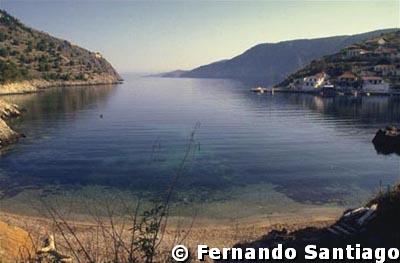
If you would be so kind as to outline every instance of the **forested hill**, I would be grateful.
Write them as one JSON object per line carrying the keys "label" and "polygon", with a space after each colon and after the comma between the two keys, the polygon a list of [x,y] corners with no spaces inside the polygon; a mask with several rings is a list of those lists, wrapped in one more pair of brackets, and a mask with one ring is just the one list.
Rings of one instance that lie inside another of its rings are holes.
{"label": "forested hill", "polygon": [[0,84],[12,83],[27,80],[41,80],[46,84],[56,83],[60,84],[89,83],[97,84],[102,83],[113,83],[118,82],[121,78],[108,61],[102,57],[100,53],[92,52],[77,46],[67,41],[53,37],[46,33],[31,28],[25,25],[5,11],[0,10]]}

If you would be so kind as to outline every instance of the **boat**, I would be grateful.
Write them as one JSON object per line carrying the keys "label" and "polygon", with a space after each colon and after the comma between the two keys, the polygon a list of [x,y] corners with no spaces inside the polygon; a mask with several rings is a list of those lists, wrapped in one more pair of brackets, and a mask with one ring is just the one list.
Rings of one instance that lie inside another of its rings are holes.
{"label": "boat", "polygon": [[379,129],[376,134],[372,141],[376,150],[379,154],[390,154],[395,153],[399,155],[400,155],[400,131],[397,127],[391,126],[389,126],[384,129]]}
{"label": "boat", "polygon": [[334,85],[331,84],[328,84],[324,85],[321,89],[321,96],[328,97],[332,97],[336,95],[337,93],[335,88]]}
{"label": "boat", "polygon": [[269,91],[265,88],[259,87],[255,88],[252,88],[251,91],[254,92],[259,93],[263,93]]}

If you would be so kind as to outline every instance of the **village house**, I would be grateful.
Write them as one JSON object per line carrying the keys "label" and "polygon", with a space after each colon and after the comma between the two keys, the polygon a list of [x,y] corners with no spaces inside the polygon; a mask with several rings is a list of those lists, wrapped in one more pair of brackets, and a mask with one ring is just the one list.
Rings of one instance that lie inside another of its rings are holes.
{"label": "village house", "polygon": [[346,48],[345,54],[345,58],[351,58],[359,56],[368,54],[369,52],[367,50],[353,46],[352,46],[347,49]]}
{"label": "village house", "polygon": [[296,90],[298,86],[297,80],[295,81],[294,81],[288,84],[290,85],[286,86],[288,87],[288,89],[292,90]]}
{"label": "village house", "polygon": [[392,60],[400,59],[400,52],[396,51],[398,52],[394,52],[389,55],[389,59]]}
{"label": "village house", "polygon": [[336,85],[338,89],[345,91],[349,91],[357,87],[358,78],[354,73],[350,71],[347,71],[343,73],[338,77],[337,78]]}
{"label": "village house", "polygon": [[387,43],[387,41],[383,38],[379,38],[377,41],[377,42],[379,45],[383,45]]}
{"label": "village house", "polygon": [[374,54],[378,55],[380,57],[390,59],[395,59],[400,58],[400,55],[397,49],[393,48],[379,47],[374,51]]}
{"label": "village house", "polygon": [[370,76],[368,77],[363,77],[362,80],[363,81],[362,88],[364,92],[375,93],[388,93],[389,91],[389,84],[384,81],[381,77],[374,76]]}
{"label": "village house", "polygon": [[96,52],[94,53],[96,58],[102,58],[102,56],[100,52]]}
{"label": "village house", "polygon": [[301,90],[306,91],[314,91],[322,86],[322,85],[327,78],[327,74],[325,72],[321,72],[314,75],[306,77],[304,77],[302,83]]}
{"label": "village house", "polygon": [[391,76],[396,75],[396,66],[392,64],[382,64],[374,66],[374,71],[378,73],[379,75],[384,76]]}
{"label": "village house", "polygon": [[357,77],[354,73],[350,71],[347,71],[345,72],[337,78],[341,82],[352,83],[356,81],[357,81],[358,78]]}
{"label": "village house", "polygon": [[372,76],[376,76],[376,72],[375,71],[367,70],[362,70],[359,75],[362,77]]}
{"label": "village house", "polygon": [[383,38],[372,38],[374,39],[370,39],[365,42],[367,44],[374,44],[383,45],[387,43],[387,41]]}

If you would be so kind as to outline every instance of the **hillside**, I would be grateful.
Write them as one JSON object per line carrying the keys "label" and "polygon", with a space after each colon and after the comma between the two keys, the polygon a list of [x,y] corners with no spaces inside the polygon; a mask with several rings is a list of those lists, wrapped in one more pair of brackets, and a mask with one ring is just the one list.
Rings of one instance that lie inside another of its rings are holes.
{"label": "hillside", "polygon": [[231,59],[212,63],[208,65],[201,66],[190,71],[181,74],[182,77],[203,78],[227,78],[245,80],[259,84],[268,85],[275,84],[282,81],[289,74],[303,67],[313,60],[329,54],[337,52],[345,47],[372,37],[377,36],[384,32],[393,31],[393,29],[386,29],[348,36],[340,36],[312,39],[305,39],[286,41],[275,43],[268,43],[256,45],[243,53]]}
{"label": "hillside", "polygon": [[346,47],[335,53],[313,61],[303,68],[292,74],[277,86],[288,86],[301,88],[308,79],[318,75],[325,74],[324,83],[334,84],[338,88],[346,88],[355,90],[361,89],[365,80],[381,81],[392,89],[396,89],[400,88],[400,30],[383,34],[378,37],[371,38]]}
{"label": "hillside", "polygon": [[[46,33],[35,30],[26,26],[3,10],[0,11],[0,93],[15,93],[19,91],[34,91],[38,88],[44,88],[49,86],[70,85],[114,83],[118,82],[121,78],[111,65],[98,52],[92,52],[72,44],[67,41],[53,37]],[[15,86],[15,83],[23,83],[20,85]]]}

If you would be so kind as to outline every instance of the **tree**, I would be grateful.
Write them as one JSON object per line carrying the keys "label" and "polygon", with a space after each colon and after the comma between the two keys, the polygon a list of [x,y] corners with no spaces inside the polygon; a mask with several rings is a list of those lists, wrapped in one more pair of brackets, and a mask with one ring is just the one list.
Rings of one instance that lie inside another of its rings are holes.
{"label": "tree", "polygon": [[32,52],[33,48],[33,44],[32,41],[28,41],[27,46],[25,50],[25,52],[29,53]]}
{"label": "tree", "polygon": [[46,62],[40,62],[39,65],[39,71],[43,72],[48,71],[49,71],[50,68],[48,63]]}
{"label": "tree", "polygon": [[45,51],[47,47],[47,44],[43,39],[41,40],[37,43],[36,48],[37,49],[41,51]]}
{"label": "tree", "polygon": [[2,42],[6,40],[7,38],[7,34],[6,34],[2,32],[0,32],[0,42]]}

